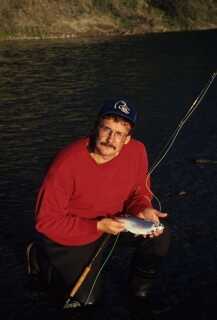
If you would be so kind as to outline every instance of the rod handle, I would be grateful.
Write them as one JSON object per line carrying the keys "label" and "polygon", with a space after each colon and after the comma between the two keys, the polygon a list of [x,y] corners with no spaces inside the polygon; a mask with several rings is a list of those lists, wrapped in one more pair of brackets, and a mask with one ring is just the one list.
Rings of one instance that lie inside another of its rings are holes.
{"label": "rod handle", "polygon": [[92,266],[90,263],[86,268],[85,266],[85,268],[81,275],[75,284],[70,293],[70,297],[74,297],[74,296],[80,287],[90,271]]}

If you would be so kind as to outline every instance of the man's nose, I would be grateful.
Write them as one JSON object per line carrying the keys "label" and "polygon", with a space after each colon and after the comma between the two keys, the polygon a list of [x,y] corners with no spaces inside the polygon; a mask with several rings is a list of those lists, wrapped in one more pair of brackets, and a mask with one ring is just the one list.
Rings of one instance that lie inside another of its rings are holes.
{"label": "man's nose", "polygon": [[110,142],[112,142],[114,140],[115,136],[115,132],[111,131],[110,131],[107,137],[107,141]]}

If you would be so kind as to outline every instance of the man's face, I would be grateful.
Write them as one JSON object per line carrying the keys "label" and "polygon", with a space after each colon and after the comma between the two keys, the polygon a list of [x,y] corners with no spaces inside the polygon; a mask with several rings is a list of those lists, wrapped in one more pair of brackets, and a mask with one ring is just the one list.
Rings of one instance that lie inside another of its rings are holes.
{"label": "man's face", "polygon": [[111,118],[105,118],[100,122],[98,130],[98,135],[96,141],[96,152],[100,155],[111,159],[119,154],[124,145],[128,143],[130,141],[130,137],[129,133],[131,129],[131,127],[129,123],[124,121],[118,121],[118,122]]}

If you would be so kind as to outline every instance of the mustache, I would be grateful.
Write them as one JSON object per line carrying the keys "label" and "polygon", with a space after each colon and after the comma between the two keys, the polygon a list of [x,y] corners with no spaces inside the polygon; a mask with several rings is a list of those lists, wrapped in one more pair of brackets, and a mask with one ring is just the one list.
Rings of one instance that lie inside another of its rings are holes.
{"label": "mustache", "polygon": [[116,150],[116,147],[113,145],[109,143],[105,142],[101,142],[101,145],[112,148],[115,150]]}

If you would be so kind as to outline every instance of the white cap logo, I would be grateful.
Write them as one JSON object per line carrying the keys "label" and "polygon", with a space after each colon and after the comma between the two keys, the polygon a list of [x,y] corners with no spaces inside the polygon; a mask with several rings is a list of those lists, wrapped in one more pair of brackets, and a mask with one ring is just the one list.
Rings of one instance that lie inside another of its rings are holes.
{"label": "white cap logo", "polygon": [[114,109],[118,109],[122,112],[126,114],[130,114],[130,109],[125,101],[121,100],[117,102],[116,102],[114,106]]}

